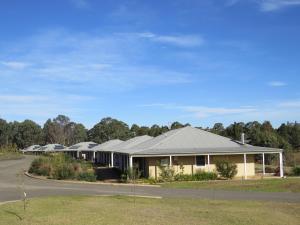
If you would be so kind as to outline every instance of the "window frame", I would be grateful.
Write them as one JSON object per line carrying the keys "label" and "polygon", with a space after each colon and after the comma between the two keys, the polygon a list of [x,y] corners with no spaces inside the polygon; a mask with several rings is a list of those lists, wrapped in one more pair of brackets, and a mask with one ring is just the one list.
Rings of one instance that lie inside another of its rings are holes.
{"label": "window frame", "polygon": [[[195,166],[198,167],[205,167],[207,164],[206,160],[207,162],[206,155],[196,155],[195,158]],[[200,165],[197,164],[198,160],[197,162],[197,157],[204,157],[204,164],[200,164],[202,165],[198,164]]]}

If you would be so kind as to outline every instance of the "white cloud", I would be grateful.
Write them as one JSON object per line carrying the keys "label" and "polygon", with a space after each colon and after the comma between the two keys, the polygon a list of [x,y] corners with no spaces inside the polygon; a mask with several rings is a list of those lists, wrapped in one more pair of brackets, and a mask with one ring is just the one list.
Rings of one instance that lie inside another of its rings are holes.
{"label": "white cloud", "polygon": [[242,107],[234,108],[216,107],[212,107],[194,106],[184,106],[182,107],[181,107],[184,111],[193,113],[197,118],[204,118],[213,116],[228,115],[241,114],[258,111],[254,108],[246,108]]}
{"label": "white cloud", "polygon": [[57,115],[61,114],[70,115],[74,118],[84,118],[84,115],[88,115],[87,109],[83,107],[78,107],[81,105],[94,100],[93,96],[63,94],[44,95],[40,93],[35,95],[20,95],[4,94],[0,95],[0,118],[2,117],[6,119],[14,119],[19,118],[19,120],[28,119],[33,119],[38,122],[42,125],[48,118],[53,118]]}
{"label": "white cloud", "polygon": [[288,85],[284,82],[280,81],[272,81],[268,83],[269,86],[276,87],[280,87]]}
{"label": "white cloud", "polygon": [[16,103],[29,103],[39,101],[44,101],[48,100],[48,97],[44,96],[25,95],[0,95],[0,100],[3,104],[3,102]]}
{"label": "white cloud", "polygon": [[143,33],[138,33],[137,35],[142,38],[144,38],[157,42],[174,45],[182,47],[195,47],[200,46],[204,44],[204,40],[202,37],[194,35],[158,35],[150,32],[147,32]]}
{"label": "white cloud", "polygon": [[5,66],[9,68],[10,69],[20,70],[24,69],[30,65],[28,64],[23,62],[11,61],[1,61],[0,63]]}
{"label": "white cloud", "polygon": [[178,110],[182,111],[186,113],[190,113],[195,117],[199,119],[200,118],[204,118],[216,116],[229,115],[241,114],[258,111],[257,110],[257,109],[251,106],[252,107],[237,107],[233,108],[223,107],[217,107],[199,106],[195,106],[181,105],[170,103],[154,103],[150,104],[143,104],[138,106],[143,107],[157,107],[165,109]]}
{"label": "white cloud", "polygon": [[238,0],[226,0],[225,3],[226,6],[231,6],[236,4],[240,1]]}
{"label": "white cloud", "polygon": [[[269,12],[279,10],[286,7],[296,6],[300,5],[300,0],[248,0],[246,1],[251,2],[259,5],[261,11],[265,12]],[[243,1],[239,0],[227,0],[226,3],[227,6],[232,6]]]}
{"label": "white cloud", "polygon": [[260,0],[260,6],[262,11],[267,11],[265,12],[272,11],[279,10],[279,9],[290,6],[295,6],[300,5],[300,0]]}
{"label": "white cloud", "polygon": [[255,106],[224,107],[220,107],[202,106],[195,106],[183,105],[171,103],[159,103],[147,104],[139,105],[139,107],[152,107],[160,109],[167,110],[173,115],[177,115],[176,118],[184,118],[190,121],[195,118],[197,122],[201,121],[207,123],[204,121],[210,121],[209,127],[215,122],[219,122],[221,121],[228,124],[238,121],[248,122],[249,121],[262,121],[269,120],[273,122],[277,127],[282,122],[300,120],[300,99],[295,100],[286,101],[280,102],[274,102],[262,104],[259,104]]}
{"label": "white cloud", "polygon": [[278,104],[279,107],[290,108],[300,108],[300,100],[295,100],[291,101],[288,101],[282,102]]}
{"label": "white cloud", "polygon": [[[48,87],[55,82],[68,82],[67,86],[80,85],[81,91],[85,90],[97,89],[100,91],[119,91],[153,85],[161,85],[182,84],[190,82],[190,78],[189,74],[179,72],[171,69],[161,68],[159,66],[143,65],[132,63],[140,60],[141,52],[145,51],[142,41],[136,38],[132,39],[127,39],[123,36],[112,34],[104,35],[85,33],[71,33],[62,29],[56,29],[42,32],[29,38],[22,39],[21,43],[13,43],[13,47],[26,53],[17,55],[18,61],[14,62],[4,61],[3,65],[21,69],[22,71],[17,70],[13,71],[3,70],[0,66],[1,75],[7,79],[7,82],[11,82],[11,76],[18,77],[18,82],[22,82],[27,83],[28,88],[33,89],[34,86],[41,91],[48,90],[53,87],[53,92],[60,85]],[[28,66],[23,61],[30,62],[34,62],[34,66]],[[10,53],[8,48],[7,54],[9,57]],[[37,83],[42,83],[38,87]]]}
{"label": "white cloud", "polygon": [[80,9],[84,9],[89,7],[89,3],[88,0],[70,0],[70,1],[75,7]]}
{"label": "white cloud", "polygon": [[[0,116],[11,120],[29,118],[38,121],[44,121],[48,118],[54,117],[58,114],[65,114],[83,121],[87,121],[86,115],[90,114],[94,109],[98,114],[105,95],[112,95],[147,87],[172,86],[191,82],[191,75],[177,71],[175,69],[138,63],[138,61],[145,51],[143,41],[136,37],[128,40],[118,35],[112,34],[86,33],[71,33],[62,29],[43,31],[30,37],[24,37],[18,42],[8,43],[8,45],[1,49],[0,76],[2,87],[0,91]],[[13,57],[14,61],[7,60]]]}

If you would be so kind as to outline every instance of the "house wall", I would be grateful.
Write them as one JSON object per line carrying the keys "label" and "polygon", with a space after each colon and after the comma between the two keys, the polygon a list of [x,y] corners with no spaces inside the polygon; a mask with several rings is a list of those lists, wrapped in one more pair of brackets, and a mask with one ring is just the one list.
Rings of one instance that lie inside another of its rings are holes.
{"label": "house wall", "polygon": [[[220,160],[224,160],[228,161],[237,165],[237,173],[236,177],[244,177],[244,155],[210,155],[210,164],[209,169],[207,163],[208,163],[206,155],[206,165],[200,167],[196,165],[195,156],[177,156],[179,157],[173,156],[172,159],[172,166],[176,173],[182,172],[185,174],[192,174],[198,171],[197,170],[212,171],[216,170],[215,162]],[[158,177],[160,173],[159,167],[157,166],[162,159],[163,159],[169,163],[169,157],[146,157],[146,165],[148,165],[148,169],[149,177],[154,178]],[[247,176],[255,176],[255,170],[254,155],[247,155]],[[181,165],[183,166],[183,171],[181,166]]]}

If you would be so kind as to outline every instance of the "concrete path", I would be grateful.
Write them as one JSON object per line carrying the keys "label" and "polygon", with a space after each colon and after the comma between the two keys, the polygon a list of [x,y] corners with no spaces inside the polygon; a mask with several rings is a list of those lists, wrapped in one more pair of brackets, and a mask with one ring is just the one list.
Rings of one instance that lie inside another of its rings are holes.
{"label": "concrete path", "polygon": [[[14,160],[0,161],[0,202],[16,200],[20,199],[25,188],[28,198],[44,196],[65,195],[138,195],[149,196],[172,197],[197,198],[225,200],[254,200],[269,201],[292,202],[300,203],[300,193],[275,193],[253,192],[232,191],[212,190],[180,189],[171,189],[154,187],[126,186],[122,185],[92,184],[82,184],[66,183],[50,180],[40,180],[23,176],[17,174],[22,174],[23,170],[27,170],[34,156],[27,156],[23,159],[19,160]],[[22,186],[23,181],[24,179],[24,189]]]}

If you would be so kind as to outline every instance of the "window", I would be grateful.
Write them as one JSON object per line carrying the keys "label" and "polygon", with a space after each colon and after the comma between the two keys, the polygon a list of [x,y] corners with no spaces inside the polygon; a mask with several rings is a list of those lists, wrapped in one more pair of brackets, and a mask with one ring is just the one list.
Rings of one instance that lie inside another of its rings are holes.
{"label": "window", "polygon": [[196,156],[196,166],[205,166],[205,156]]}
{"label": "window", "polygon": [[167,158],[162,158],[164,159],[160,159],[160,165],[163,166],[168,166],[169,164],[169,159]]}

